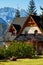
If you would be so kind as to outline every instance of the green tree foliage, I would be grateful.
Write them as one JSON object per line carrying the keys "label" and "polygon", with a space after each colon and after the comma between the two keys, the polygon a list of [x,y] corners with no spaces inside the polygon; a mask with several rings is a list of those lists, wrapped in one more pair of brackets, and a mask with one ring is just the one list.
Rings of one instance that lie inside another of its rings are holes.
{"label": "green tree foliage", "polygon": [[33,57],[34,52],[35,54],[33,46],[30,45],[25,43],[26,42],[21,42],[13,41],[13,44],[8,47],[7,49],[5,48],[0,49],[0,58],[4,58],[2,57],[7,58],[9,58],[13,56],[19,58],[29,58]]}
{"label": "green tree foliage", "polygon": [[40,8],[42,12],[40,16],[41,17],[41,21],[40,22],[43,27],[43,8],[41,6]]}
{"label": "green tree foliage", "polygon": [[20,12],[18,8],[16,11],[15,17],[20,17]]}
{"label": "green tree foliage", "polygon": [[33,47],[23,42],[20,42],[14,41],[12,45],[10,46],[9,47],[6,54],[9,54],[6,56],[10,56],[10,57],[14,56],[18,58],[28,58],[33,56],[34,52],[34,51]]}
{"label": "green tree foliage", "polygon": [[36,12],[36,8],[34,0],[31,0],[28,7],[27,14],[30,15],[34,14],[34,15],[38,14]]}
{"label": "green tree foliage", "polygon": [[5,52],[6,54],[6,50],[3,46],[3,48],[0,48],[0,59],[4,59],[6,57]]}
{"label": "green tree foliage", "polygon": [[40,5],[40,9],[42,10],[43,13],[43,9]]}

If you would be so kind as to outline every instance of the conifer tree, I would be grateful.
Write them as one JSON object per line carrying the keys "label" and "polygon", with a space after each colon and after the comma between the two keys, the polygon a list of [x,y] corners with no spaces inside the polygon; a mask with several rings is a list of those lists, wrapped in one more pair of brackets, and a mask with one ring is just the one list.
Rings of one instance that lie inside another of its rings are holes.
{"label": "conifer tree", "polygon": [[38,14],[36,12],[36,8],[34,0],[31,0],[28,6],[27,14],[29,15],[33,15],[31,14],[35,15]]}
{"label": "conifer tree", "polygon": [[15,17],[20,17],[20,12],[17,8],[15,15]]}
{"label": "conifer tree", "polygon": [[40,22],[43,27],[43,8],[41,7],[40,6],[41,12],[42,10],[40,17],[41,17],[41,21]]}

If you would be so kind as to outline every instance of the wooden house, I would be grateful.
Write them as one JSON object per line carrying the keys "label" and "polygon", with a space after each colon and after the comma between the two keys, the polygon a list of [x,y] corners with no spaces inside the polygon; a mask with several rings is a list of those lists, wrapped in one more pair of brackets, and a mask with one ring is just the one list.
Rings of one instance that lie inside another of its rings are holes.
{"label": "wooden house", "polygon": [[10,28],[7,30],[13,34],[16,33],[17,35],[24,34],[25,34],[26,31],[28,34],[34,34],[35,30],[37,30],[38,34],[43,34],[43,33],[40,29],[40,26],[42,29],[43,27],[42,28],[40,23],[39,24],[40,18],[39,16],[34,16],[32,15],[28,17],[22,17],[18,18],[20,17],[15,18],[10,27]]}
{"label": "wooden house", "polygon": [[15,18],[7,31],[10,32],[13,36],[17,36],[15,38],[15,40],[20,41],[24,41],[28,43],[31,43],[29,42],[33,43],[34,47],[36,46],[40,49],[41,47],[43,50],[43,33],[41,29],[39,28],[42,28],[43,30],[43,26],[41,26],[40,21],[40,17],[38,16],[31,15],[28,17],[22,17],[18,18],[20,17]]}
{"label": "wooden house", "polygon": [[19,18],[18,16],[16,19],[15,17],[12,23],[7,31],[12,33],[12,36],[14,34],[15,35],[14,33],[16,32],[16,34],[17,36],[18,35],[20,31],[23,26],[24,22],[26,21],[27,17],[21,17]]}

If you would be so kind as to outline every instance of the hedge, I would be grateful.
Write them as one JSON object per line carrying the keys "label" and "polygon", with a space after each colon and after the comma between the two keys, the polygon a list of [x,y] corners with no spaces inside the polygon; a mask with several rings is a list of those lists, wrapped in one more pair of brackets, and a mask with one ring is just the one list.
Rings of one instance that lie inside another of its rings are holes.
{"label": "hedge", "polygon": [[8,47],[7,50],[4,46],[4,48],[0,48],[0,57],[3,58],[1,57],[6,58],[8,58],[13,56],[19,58],[29,58],[33,57],[33,56],[35,52],[33,46],[25,43],[26,42],[21,42],[13,41],[13,44]]}

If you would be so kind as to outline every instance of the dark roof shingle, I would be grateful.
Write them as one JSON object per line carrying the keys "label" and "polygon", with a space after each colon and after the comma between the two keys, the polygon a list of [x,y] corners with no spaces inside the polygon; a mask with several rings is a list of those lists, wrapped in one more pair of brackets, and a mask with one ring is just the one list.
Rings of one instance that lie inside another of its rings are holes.
{"label": "dark roof shingle", "polygon": [[28,17],[19,17],[15,18],[12,24],[20,25],[22,27],[25,22],[27,18]]}
{"label": "dark roof shingle", "polygon": [[20,32],[21,26],[20,25],[14,24],[13,25],[16,29],[18,34],[19,30]]}
{"label": "dark roof shingle", "polygon": [[[28,41],[28,40],[32,40],[33,39],[34,42],[34,39],[37,39],[37,41],[40,41],[43,42],[43,36],[41,34],[39,34],[35,37],[34,34],[27,34],[26,36],[25,34],[21,34],[21,35],[19,35],[18,37],[15,38],[17,41]],[[35,38],[33,39],[33,37]]]}
{"label": "dark roof shingle", "polygon": [[35,22],[37,23],[38,27],[43,29],[43,27],[40,23],[41,19],[40,16],[37,16],[31,15]]}

